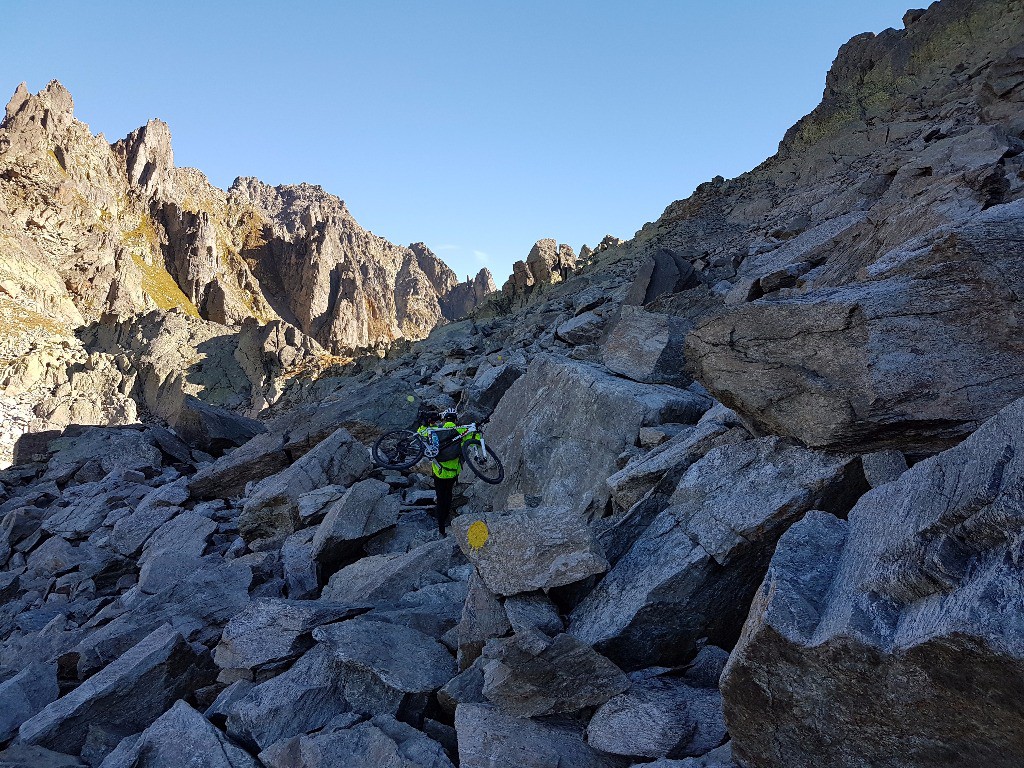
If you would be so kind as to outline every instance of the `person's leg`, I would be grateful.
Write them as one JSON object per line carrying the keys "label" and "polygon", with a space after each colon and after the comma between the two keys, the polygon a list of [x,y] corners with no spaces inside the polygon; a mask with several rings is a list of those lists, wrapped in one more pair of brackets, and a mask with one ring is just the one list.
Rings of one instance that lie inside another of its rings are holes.
{"label": "person's leg", "polygon": [[435,510],[435,516],[437,520],[439,532],[444,535],[451,509],[452,504],[453,492],[456,480],[455,478],[443,479],[435,477],[434,484],[436,497]]}

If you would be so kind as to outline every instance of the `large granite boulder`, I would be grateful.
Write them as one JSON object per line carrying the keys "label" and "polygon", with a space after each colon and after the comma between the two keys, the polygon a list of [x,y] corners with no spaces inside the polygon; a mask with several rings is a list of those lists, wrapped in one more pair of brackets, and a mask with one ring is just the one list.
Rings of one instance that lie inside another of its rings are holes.
{"label": "large granite boulder", "polygon": [[56,665],[34,662],[25,666],[23,670],[14,676],[0,683],[0,742],[5,742],[17,733],[20,725],[59,697]]}
{"label": "large granite boulder", "polygon": [[324,520],[319,526],[313,540],[311,554],[320,567],[321,578],[326,579],[337,569],[336,565],[354,551],[361,542],[389,527],[395,525],[398,519],[400,504],[399,495],[389,494],[390,486],[376,479],[366,479],[357,483],[347,490],[343,496],[328,506]]}
{"label": "large granite boulder", "polygon": [[541,507],[478,515],[470,513],[462,515],[452,521],[452,529],[464,555],[475,566],[487,588],[497,594],[506,596],[567,585],[607,571],[608,564],[589,526],[572,509]]}
{"label": "large granite boulder", "polygon": [[314,629],[313,635],[316,640],[331,647],[336,657],[347,665],[364,670],[380,680],[383,685],[402,694],[422,694],[438,690],[456,674],[455,661],[449,650],[432,638],[406,626],[360,618]]}
{"label": "large granite boulder", "polygon": [[[352,705],[346,693],[347,669],[327,646],[318,644],[308,651],[285,672],[252,688],[248,693],[228,708],[225,726],[227,734],[240,743],[257,751],[264,749],[281,740],[320,729],[338,715],[352,711]],[[356,691],[351,698],[357,698],[359,693],[371,695],[368,691]]]}
{"label": "large granite boulder", "polygon": [[466,392],[467,401],[464,410],[464,419],[468,421],[482,422],[490,417],[501,398],[512,384],[525,372],[525,366],[521,366],[516,362],[507,362],[480,369],[474,377]]}
{"label": "large granite boulder", "polygon": [[[1017,297],[1024,289],[1018,245],[1024,238],[1024,199],[988,208],[962,225],[944,225],[871,259],[852,280],[793,295],[772,294],[700,323],[687,339],[687,357],[698,379],[720,400],[769,433],[792,435],[812,447],[861,452],[890,448],[912,452],[940,450],[958,442],[999,409],[1024,393],[1024,343],[1017,331]],[[994,139],[988,153],[994,163],[1006,150],[1005,139]]]}
{"label": "large granite boulder", "polygon": [[625,511],[631,508],[667,477],[675,477],[676,481],[693,464],[713,448],[747,439],[747,433],[741,429],[730,429],[719,422],[701,422],[691,429],[683,430],[645,454],[638,456],[606,480],[614,505]]}
{"label": "large granite boulder", "polygon": [[456,710],[455,719],[461,768],[551,768],[555,766],[571,766],[575,768],[623,768],[628,764],[624,759],[599,752],[588,746],[584,741],[582,728],[571,722],[546,722],[514,717],[488,704],[459,704]]}
{"label": "large granite boulder", "polygon": [[126,738],[101,763],[100,768],[160,768],[176,765],[198,768],[259,768],[256,760],[229,740],[203,716],[184,701],[180,700],[138,736]]}
{"label": "large granite boulder", "polygon": [[508,509],[517,497],[535,497],[545,504],[567,504],[578,513],[602,513],[609,499],[605,479],[616,470],[616,460],[628,446],[635,445],[641,427],[670,422],[695,423],[713,402],[698,392],[662,385],[645,384],[622,379],[592,365],[544,354],[532,360],[527,372],[507,390],[491,418],[486,437],[504,463],[507,475],[502,485],[473,488],[474,499],[498,509]]}
{"label": "large granite boulder", "polygon": [[82,750],[91,728],[98,728],[124,736],[139,732],[148,726],[176,700],[210,680],[212,664],[197,655],[195,651],[170,624],[165,624],[99,672],[22,724],[19,730],[19,741],[77,755]]}
{"label": "large granite boulder", "polygon": [[669,384],[685,387],[693,381],[686,369],[683,352],[686,335],[693,325],[685,318],[647,311],[639,306],[625,305],[620,308],[620,315],[602,346],[602,358],[605,365],[613,372],[634,380],[654,384]]}
{"label": "large granite boulder", "polygon": [[465,671],[480,655],[487,641],[493,638],[502,637],[512,628],[501,600],[486,587],[478,572],[475,569],[470,578],[466,596],[458,627],[458,647],[457,660],[460,671]]}
{"label": "large granite boulder", "polygon": [[553,640],[538,630],[528,629],[509,638],[488,643],[483,652],[483,696],[505,712],[520,717],[531,717],[570,713],[602,704],[629,687],[631,682],[621,670],[594,650],[566,634],[559,634]]}
{"label": "large granite boulder", "polygon": [[330,484],[349,485],[365,477],[372,467],[369,451],[344,428],[340,428],[282,472],[264,479],[253,488],[238,519],[239,533],[248,540],[276,535],[293,533],[299,527],[299,497],[308,492]]}
{"label": "large granite boulder", "polygon": [[239,447],[258,434],[266,431],[265,427],[258,422],[222,408],[211,405],[191,396],[186,396],[172,425],[179,437],[191,446],[215,456],[223,454],[226,449]]}
{"label": "large granite boulder", "polygon": [[813,513],[782,537],[721,683],[736,756],[744,765],[795,768],[834,764],[886,765],[915,768],[980,763],[998,767],[1016,765],[1024,749],[1024,733],[1019,726],[1024,698],[1024,575],[1018,553],[1024,522],[1021,494],[1024,479],[1024,400],[1017,400],[956,447],[914,466],[899,478],[867,493],[850,513],[848,522],[823,513]]}
{"label": "large granite boulder", "polygon": [[440,744],[416,729],[387,715],[381,715],[350,727],[340,728],[329,726],[314,736],[299,736],[277,743],[259,754],[261,762],[269,768],[332,768],[336,766],[376,768],[453,768],[453,764]]}
{"label": "large granite boulder", "polygon": [[140,590],[117,601],[87,627],[88,632],[61,660],[71,668],[76,668],[79,678],[83,679],[104,667],[166,623],[179,630],[190,641],[200,639],[215,641],[223,624],[249,604],[249,588],[253,580],[252,569],[243,562],[224,562],[215,556],[197,561],[181,575],[149,595]]}
{"label": "large granite boulder", "polygon": [[214,659],[219,668],[253,671],[266,667],[279,666],[288,660],[298,657],[313,645],[312,632],[316,627],[348,618],[365,611],[368,607],[351,607],[322,601],[265,599],[257,599],[228,623],[215,650]]}
{"label": "large granite boulder", "polygon": [[683,663],[693,654],[697,640],[704,638],[721,647],[731,647],[738,635],[749,602],[765,572],[776,543],[783,532],[811,509],[848,510],[866,487],[858,460],[809,451],[780,438],[763,438],[715,448],[689,468],[668,500],[669,506],[660,512],[597,586],[571,614],[569,632],[627,669]]}
{"label": "large granite boulder", "polygon": [[590,745],[605,752],[640,758],[676,758],[691,755],[702,755],[723,742],[726,737],[722,700],[718,687],[719,676],[729,656],[723,650],[708,646],[701,650],[693,665],[682,676],[676,676],[661,668],[643,670],[630,674],[630,689],[606,702],[596,711],[587,728],[587,740]]}
{"label": "large granite boulder", "polygon": [[426,585],[448,581],[446,574],[450,566],[455,549],[455,543],[449,538],[444,540],[428,542],[407,552],[376,555],[363,558],[332,575],[322,592],[322,599],[343,603],[353,603],[398,601],[405,595]]}

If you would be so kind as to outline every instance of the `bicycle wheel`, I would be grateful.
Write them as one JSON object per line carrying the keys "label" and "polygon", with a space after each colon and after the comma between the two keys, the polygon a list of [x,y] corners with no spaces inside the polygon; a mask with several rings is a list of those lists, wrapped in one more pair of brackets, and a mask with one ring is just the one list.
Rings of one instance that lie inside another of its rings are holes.
{"label": "bicycle wheel", "polygon": [[462,443],[463,460],[468,465],[472,472],[485,482],[491,484],[500,484],[504,478],[504,469],[500,459],[488,445],[485,452],[479,440],[471,439]]}
{"label": "bicycle wheel", "polygon": [[397,430],[384,434],[374,444],[371,451],[373,459],[378,466],[388,469],[399,470],[409,468],[421,460],[425,451],[425,445],[416,433],[406,430]]}

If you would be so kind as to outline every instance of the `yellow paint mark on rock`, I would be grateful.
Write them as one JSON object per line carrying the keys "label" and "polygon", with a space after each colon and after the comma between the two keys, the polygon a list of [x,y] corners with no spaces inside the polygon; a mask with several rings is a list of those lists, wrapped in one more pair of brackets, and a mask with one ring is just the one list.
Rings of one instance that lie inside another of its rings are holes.
{"label": "yellow paint mark on rock", "polygon": [[467,532],[467,540],[471,549],[475,551],[480,549],[485,545],[489,538],[489,530],[484,522],[478,520],[471,524]]}

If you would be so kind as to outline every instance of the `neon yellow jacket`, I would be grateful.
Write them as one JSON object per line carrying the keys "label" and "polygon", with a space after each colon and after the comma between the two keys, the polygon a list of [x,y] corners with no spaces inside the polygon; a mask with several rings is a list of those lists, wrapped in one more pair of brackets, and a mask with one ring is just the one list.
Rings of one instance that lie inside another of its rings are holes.
{"label": "neon yellow jacket", "polygon": [[[457,478],[461,472],[461,452],[449,459],[442,459],[443,454],[453,452],[450,448],[448,451],[442,450],[441,454],[431,462],[434,476],[440,479],[448,479]],[[457,426],[454,422],[434,425],[433,428],[454,429],[458,431],[464,441],[468,434],[467,428]],[[429,439],[429,427],[425,425],[417,428],[417,433]],[[462,447],[457,444],[451,449]]]}

